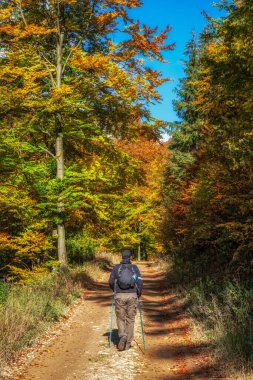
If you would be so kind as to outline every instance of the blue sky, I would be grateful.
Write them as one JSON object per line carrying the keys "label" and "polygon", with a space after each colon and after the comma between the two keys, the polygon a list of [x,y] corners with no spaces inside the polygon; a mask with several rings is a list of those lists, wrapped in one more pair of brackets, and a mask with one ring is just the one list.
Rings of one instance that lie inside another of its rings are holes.
{"label": "blue sky", "polygon": [[162,71],[163,75],[172,79],[172,81],[166,83],[161,86],[159,91],[163,98],[162,103],[151,107],[153,116],[163,120],[170,121],[178,120],[173,110],[172,101],[175,97],[174,89],[178,83],[178,79],[184,76],[182,59],[184,59],[183,53],[186,43],[190,40],[193,29],[198,34],[202,31],[206,21],[201,14],[201,9],[214,16],[219,16],[219,10],[212,6],[214,0],[143,0],[143,6],[132,11],[132,15],[143,23],[147,24],[152,27],[157,25],[160,29],[168,25],[172,26],[172,31],[170,32],[168,42],[171,43],[175,42],[176,44],[174,51],[166,53],[165,58],[171,63],[167,64],[152,62],[151,67],[156,69]]}

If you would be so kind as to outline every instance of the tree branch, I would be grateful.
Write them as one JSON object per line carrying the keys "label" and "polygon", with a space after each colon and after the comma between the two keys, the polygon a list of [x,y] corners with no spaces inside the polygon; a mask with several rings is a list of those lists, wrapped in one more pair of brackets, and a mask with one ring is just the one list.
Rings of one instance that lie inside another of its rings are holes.
{"label": "tree branch", "polygon": [[21,1],[20,0],[17,4],[21,15],[23,21],[25,25],[26,26],[27,26],[27,22],[25,17],[24,14]]}
{"label": "tree branch", "polygon": [[[66,66],[69,60],[73,53],[71,50],[67,57],[63,65],[62,71],[62,75],[64,73]],[[83,40],[80,40],[76,46],[74,47],[78,48],[81,44]]]}
{"label": "tree branch", "polygon": [[[48,64],[54,66],[55,68],[55,65],[46,58],[43,54],[39,52],[35,45],[33,45],[35,49],[35,51],[38,56],[48,72],[51,80],[52,86],[55,87],[56,85],[53,75],[48,65]],[[20,0],[17,4],[19,10],[23,21],[25,26],[29,25],[28,24],[24,14],[21,1]],[[44,60],[46,61],[43,61]]]}
{"label": "tree branch", "polygon": [[57,159],[57,157],[51,152],[45,148],[39,145],[38,147],[47,153],[55,159]]}
{"label": "tree branch", "polygon": [[43,61],[41,56],[38,51],[37,54],[40,58],[42,62],[42,63],[45,67],[46,69],[49,74],[51,81],[53,87],[56,87],[56,83],[54,79],[53,75],[49,67],[45,61]]}
{"label": "tree branch", "polygon": [[[62,71],[62,75],[63,74],[66,68],[66,66],[69,60],[73,53],[74,52],[70,51],[63,65]],[[95,1],[93,1],[91,9],[90,16],[88,21],[89,21],[90,21],[95,12]],[[84,39],[81,39],[77,44],[75,47],[78,48],[82,43]],[[88,29],[88,23],[87,21],[87,27],[86,32]]]}

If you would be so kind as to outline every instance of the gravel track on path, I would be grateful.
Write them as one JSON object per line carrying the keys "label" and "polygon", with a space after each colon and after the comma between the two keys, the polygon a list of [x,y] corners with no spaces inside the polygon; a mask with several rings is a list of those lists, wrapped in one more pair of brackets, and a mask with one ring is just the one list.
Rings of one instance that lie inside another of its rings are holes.
{"label": "gravel track on path", "polygon": [[117,332],[115,318],[113,329],[113,344],[110,350],[108,346],[109,326],[111,307],[111,294],[107,284],[109,273],[90,290],[85,290],[82,301],[78,304],[67,324],[66,328],[62,329],[49,344],[37,350],[35,357],[21,375],[17,376],[14,380],[87,380],[130,380],[155,379],[159,380],[218,379],[222,378],[215,369],[215,361],[210,355],[210,349],[206,344],[197,342],[192,340],[192,324],[190,319],[186,316],[183,303],[177,295],[170,291],[166,290],[164,278],[157,268],[156,264],[147,262],[139,264],[144,280],[144,293],[142,299],[147,351],[144,355],[141,336],[139,315],[136,320],[135,337],[133,345],[129,351],[119,352],[116,347],[117,341]]}

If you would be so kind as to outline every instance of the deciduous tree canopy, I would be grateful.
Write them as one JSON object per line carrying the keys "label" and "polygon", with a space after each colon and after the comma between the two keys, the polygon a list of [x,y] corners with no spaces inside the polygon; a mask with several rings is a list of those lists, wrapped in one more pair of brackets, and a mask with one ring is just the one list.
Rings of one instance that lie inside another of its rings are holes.
{"label": "deciduous tree canopy", "polygon": [[163,122],[152,118],[148,107],[149,103],[161,99],[156,88],[166,80],[160,73],[147,67],[145,60],[156,59],[163,61],[162,52],[173,48],[173,44],[165,45],[170,27],[159,33],[157,28],[152,29],[129,17],[129,10],[142,5],[139,0],[48,0],[42,1],[13,0],[0,2],[0,33],[2,44],[0,59],[0,114],[1,118],[0,169],[2,174],[1,193],[1,245],[0,254],[1,270],[2,274],[11,273],[12,278],[26,276],[27,271],[55,258],[55,243],[52,232],[57,224],[58,257],[62,265],[66,266],[65,226],[68,226],[68,233],[84,230],[96,239],[112,245],[135,244],[141,237],[130,236],[135,224],[135,216],[129,217],[135,205],[134,188],[142,181],[145,187],[146,179],[142,178],[139,160],[123,148],[127,141],[141,137],[152,146],[159,137]]}

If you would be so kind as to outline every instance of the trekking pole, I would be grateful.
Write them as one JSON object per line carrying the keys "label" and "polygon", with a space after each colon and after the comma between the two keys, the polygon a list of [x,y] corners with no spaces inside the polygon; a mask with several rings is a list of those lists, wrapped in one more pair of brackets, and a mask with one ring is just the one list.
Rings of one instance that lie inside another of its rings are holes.
{"label": "trekking pole", "polygon": [[145,340],[144,331],[143,321],[142,314],[141,304],[138,298],[138,306],[140,318],[141,329],[142,333],[142,340],[144,349],[144,353],[146,350]]}
{"label": "trekking pole", "polygon": [[113,291],[112,304],[111,316],[110,321],[110,328],[109,343],[109,348],[111,347],[112,339],[112,335],[113,319],[114,311],[115,299],[115,295]]}

